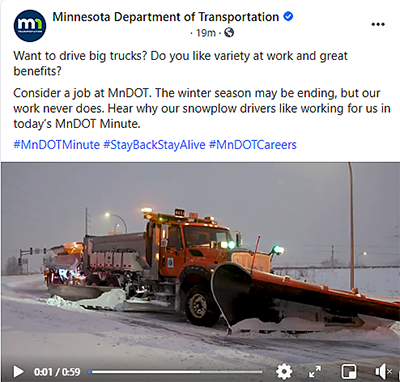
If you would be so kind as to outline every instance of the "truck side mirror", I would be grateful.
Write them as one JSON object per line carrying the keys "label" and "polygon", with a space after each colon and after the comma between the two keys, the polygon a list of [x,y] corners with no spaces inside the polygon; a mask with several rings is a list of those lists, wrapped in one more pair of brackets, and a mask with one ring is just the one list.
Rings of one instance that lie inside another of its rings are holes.
{"label": "truck side mirror", "polygon": [[241,232],[236,232],[236,246],[240,248],[242,245],[242,237]]}

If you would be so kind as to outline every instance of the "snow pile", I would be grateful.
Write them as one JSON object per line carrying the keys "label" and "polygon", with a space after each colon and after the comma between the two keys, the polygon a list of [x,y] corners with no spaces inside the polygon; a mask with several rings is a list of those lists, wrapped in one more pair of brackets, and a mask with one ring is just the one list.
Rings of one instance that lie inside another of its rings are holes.
{"label": "snow pile", "polygon": [[79,305],[85,305],[98,307],[121,311],[123,308],[123,303],[126,298],[125,292],[121,289],[115,288],[108,292],[104,293],[96,299],[88,299],[78,301]]}
{"label": "snow pile", "polygon": [[127,302],[127,303],[136,304],[136,303],[141,304],[149,304],[156,305],[164,307],[167,307],[171,305],[169,302],[156,300],[152,300],[148,298],[143,298],[131,297]]}
{"label": "snow pile", "polygon": [[239,332],[243,330],[257,331],[281,331],[319,331],[324,330],[325,326],[323,322],[314,322],[299,318],[292,317],[288,317],[283,319],[280,323],[263,322],[256,318],[248,319],[242,321],[233,326],[232,329],[233,332]]}
{"label": "snow pile", "polygon": [[156,300],[151,300],[151,302],[150,300],[151,304],[156,305],[167,307],[171,305],[169,302]]}
{"label": "snow pile", "polygon": [[51,298],[47,299],[46,302],[47,305],[54,306],[68,310],[76,311],[83,310],[85,309],[83,308],[82,308],[78,302],[68,301],[56,295]]}
{"label": "snow pile", "polygon": [[46,304],[70,310],[83,310],[85,306],[93,307],[117,311],[129,311],[130,308],[136,304],[142,304],[155,305],[161,307],[166,307],[171,306],[169,302],[138,298],[132,297],[130,300],[126,301],[126,296],[124,290],[115,288],[108,292],[104,293],[96,299],[85,299],[74,302],[65,300],[57,295],[53,297],[45,300]]}
{"label": "snow pile", "polygon": [[310,333],[304,334],[299,336],[299,338],[306,339],[310,339],[342,341],[361,341],[368,342],[385,341],[396,340],[398,341],[400,337],[398,331],[397,333],[393,330],[383,327],[378,327],[373,330],[351,329],[345,329],[332,332],[316,333]]}
{"label": "snow pile", "polygon": [[147,304],[151,301],[150,300],[149,298],[145,298],[131,297],[127,302]]}
{"label": "snow pile", "polygon": [[[368,330],[361,328],[342,328],[326,327],[323,323],[313,322],[298,318],[285,318],[279,324],[271,323],[265,323],[255,318],[242,321],[232,327],[233,333],[238,334],[243,330],[251,332],[244,335],[258,335],[259,331],[273,331],[270,333],[263,335],[272,338],[287,338],[309,339],[320,340],[343,341],[363,341],[367,342],[384,341],[398,341],[400,338],[400,322],[394,323],[390,328],[381,326],[377,326],[372,330]],[[286,333],[286,331],[312,332],[311,333],[293,334]]]}
{"label": "snow pile", "polygon": [[395,333],[397,334],[400,339],[400,322],[397,322],[393,325],[392,325],[390,329]]}
{"label": "snow pile", "polygon": [[125,299],[125,292],[120,289],[114,289],[110,291],[105,293],[95,299],[86,299],[73,302],[74,301],[68,301],[58,296],[55,296],[46,300],[47,305],[56,306],[60,308],[71,310],[84,310],[83,306],[87,306],[98,307],[106,309],[121,311],[123,310],[123,303]]}

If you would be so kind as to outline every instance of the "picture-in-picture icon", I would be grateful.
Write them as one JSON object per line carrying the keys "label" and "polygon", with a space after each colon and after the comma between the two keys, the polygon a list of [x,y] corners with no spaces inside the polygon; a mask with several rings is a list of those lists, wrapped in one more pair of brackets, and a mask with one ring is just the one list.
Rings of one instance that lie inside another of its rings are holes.
{"label": "picture-in-picture icon", "polygon": [[354,364],[342,364],[341,369],[341,377],[342,379],[351,380],[355,380],[357,377],[357,366]]}

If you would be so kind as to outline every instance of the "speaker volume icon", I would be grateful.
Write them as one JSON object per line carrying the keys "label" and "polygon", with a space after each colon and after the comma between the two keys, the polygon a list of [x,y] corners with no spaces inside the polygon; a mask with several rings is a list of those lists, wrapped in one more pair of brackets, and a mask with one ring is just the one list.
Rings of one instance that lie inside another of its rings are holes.
{"label": "speaker volume icon", "polygon": [[375,374],[379,376],[385,381],[388,374],[392,374],[392,369],[388,369],[386,363],[383,363],[380,367],[375,369]]}

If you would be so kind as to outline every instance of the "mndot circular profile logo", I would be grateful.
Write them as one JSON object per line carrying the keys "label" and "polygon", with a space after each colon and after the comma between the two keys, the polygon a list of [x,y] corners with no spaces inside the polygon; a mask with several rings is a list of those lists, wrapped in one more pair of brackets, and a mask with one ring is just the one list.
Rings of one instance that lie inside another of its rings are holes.
{"label": "mndot circular profile logo", "polygon": [[33,42],[38,40],[44,35],[46,28],[46,22],[43,16],[39,12],[32,10],[27,10],[20,13],[16,18],[14,22],[14,29],[16,34],[21,40],[29,42]]}

